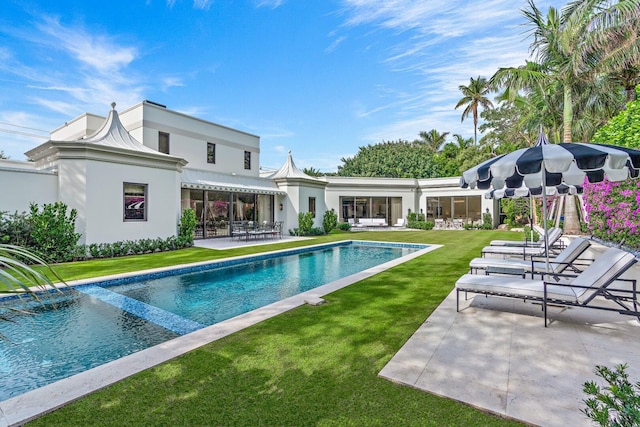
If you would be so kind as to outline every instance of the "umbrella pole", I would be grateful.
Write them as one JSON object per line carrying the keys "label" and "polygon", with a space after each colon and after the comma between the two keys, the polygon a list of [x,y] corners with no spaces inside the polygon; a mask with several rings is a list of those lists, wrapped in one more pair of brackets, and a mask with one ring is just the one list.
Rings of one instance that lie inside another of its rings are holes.
{"label": "umbrella pole", "polygon": [[544,160],[541,165],[542,179],[542,184],[543,206],[543,216],[544,238],[544,244],[546,254],[545,259],[545,271],[548,275],[549,271],[549,263],[548,230],[547,208],[546,197],[546,173],[544,164]]}
{"label": "umbrella pole", "polygon": [[530,210],[529,214],[530,224],[530,240],[532,244],[533,242],[534,231],[533,228],[534,223],[533,220],[533,207],[534,209],[533,200],[533,196],[531,195],[529,196],[530,204]]}

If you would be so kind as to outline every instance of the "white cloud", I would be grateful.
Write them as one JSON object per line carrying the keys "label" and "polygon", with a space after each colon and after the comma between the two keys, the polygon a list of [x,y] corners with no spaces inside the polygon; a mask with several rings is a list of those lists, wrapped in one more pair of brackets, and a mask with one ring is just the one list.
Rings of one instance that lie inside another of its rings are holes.
{"label": "white cloud", "polygon": [[162,79],[162,90],[165,91],[173,87],[184,87],[185,85],[181,78],[177,77],[166,77]]}
{"label": "white cloud", "polygon": [[209,9],[213,0],[194,0],[193,5],[194,3],[194,8],[198,9],[207,10]]}
{"label": "white cloud", "polygon": [[323,51],[328,54],[329,54],[335,51],[340,44],[348,37],[344,36],[341,36],[337,38]]}
{"label": "white cloud", "polygon": [[137,49],[133,47],[121,46],[116,43],[106,35],[92,34],[82,28],[74,27],[66,27],[61,24],[58,18],[50,17],[44,17],[43,22],[39,23],[36,27],[42,34],[48,36],[46,43],[56,49],[61,49],[83,64],[105,75],[120,71],[131,63],[137,57]]}
{"label": "white cloud", "polygon": [[[469,84],[469,77],[483,76],[489,78],[500,66],[519,66],[528,58],[530,41],[520,26],[524,21],[520,9],[526,6],[526,0],[488,0],[481,3],[458,0],[343,0],[340,12],[344,17],[343,33],[354,27],[374,28],[376,37],[384,37],[389,41],[386,50],[378,52],[383,56],[383,62],[391,71],[403,74],[404,85],[416,88],[411,94],[388,87],[388,95],[366,105],[361,101],[354,108],[356,116],[372,120],[381,119],[382,125],[366,130],[363,139],[368,143],[399,138],[413,140],[421,130],[436,129],[453,133],[472,134],[473,127],[469,120],[460,123],[460,111],[453,109],[461,95],[457,86]],[[542,2],[545,7],[560,0]]]}
{"label": "white cloud", "polygon": [[254,3],[256,7],[260,8],[265,7],[273,9],[275,9],[285,4],[286,0],[255,0]]}

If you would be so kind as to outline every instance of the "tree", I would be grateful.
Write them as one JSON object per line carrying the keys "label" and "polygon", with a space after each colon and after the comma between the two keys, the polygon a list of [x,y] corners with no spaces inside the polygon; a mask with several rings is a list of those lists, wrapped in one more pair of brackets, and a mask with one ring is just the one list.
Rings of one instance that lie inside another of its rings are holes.
{"label": "tree", "polygon": [[303,168],[302,172],[309,176],[318,177],[323,175],[323,174],[320,170],[313,168],[315,167],[312,167],[308,168]]}
{"label": "tree", "polygon": [[470,115],[473,115],[474,131],[474,144],[478,142],[477,138],[478,120],[479,114],[478,110],[480,106],[485,109],[493,108],[493,104],[486,96],[490,91],[490,89],[486,78],[478,76],[478,79],[470,78],[470,83],[468,86],[460,85],[459,88],[463,95],[456,105],[455,109],[464,105],[466,106],[462,114],[461,122]]}
{"label": "tree", "polygon": [[570,2],[565,9],[563,14],[568,17],[566,21],[586,21],[588,31],[581,33],[583,50],[578,52],[575,58],[580,68],[596,68],[594,75],[603,74],[609,79],[622,86],[626,95],[626,103],[636,99],[635,87],[640,83],[640,6],[637,0],[620,0],[615,2],[599,0],[583,0]]}
{"label": "tree", "polygon": [[427,146],[431,152],[439,152],[446,140],[446,138],[449,132],[440,133],[435,128],[427,132],[424,131],[419,133],[419,139],[414,142],[423,144]]}
{"label": "tree", "polygon": [[[0,285],[0,294],[9,294],[16,295],[25,294],[30,296],[37,301],[40,301],[40,297],[36,293],[36,289],[45,290],[47,286],[57,289],[49,277],[53,277],[64,283],[64,282],[48,264],[36,255],[29,251],[19,246],[4,244],[0,244]],[[43,274],[42,269],[35,269],[30,266],[31,264],[41,265],[48,274]],[[8,320],[0,314],[0,320],[6,321]],[[0,332],[0,340],[4,338]]]}
{"label": "tree", "polygon": [[[638,39],[638,0],[623,0],[616,2],[601,0],[577,0],[570,3],[561,14],[554,8],[550,7],[546,16],[541,13],[532,0],[528,0],[528,8],[523,10],[533,41],[530,46],[535,62],[524,67],[499,69],[490,80],[489,84],[494,88],[505,88],[510,100],[514,100],[520,91],[537,92],[550,102],[562,92],[562,105],[563,141],[572,142],[574,115],[577,111],[583,115],[578,128],[583,133],[580,139],[585,141],[595,130],[593,123],[612,113],[610,98],[611,87],[606,76],[607,71],[613,71],[618,66],[627,69],[637,63],[638,54],[637,43],[618,45],[623,47],[624,54],[616,51],[614,40],[622,43],[621,33],[633,39]],[[565,228],[569,230],[577,230],[579,226],[572,221],[575,208],[573,197],[568,197],[566,205]],[[574,101],[577,106],[574,111]]]}
{"label": "tree", "polygon": [[640,100],[634,100],[626,104],[626,109],[622,111],[614,117],[610,119],[606,125],[599,128],[591,141],[622,146],[629,148],[640,148]]}
{"label": "tree", "polygon": [[0,150],[0,159],[9,159],[10,157],[5,155],[4,151]]}
{"label": "tree", "polygon": [[338,166],[338,176],[347,176],[384,177],[403,178],[424,178],[433,177],[433,157],[434,153],[428,145],[417,141],[411,142],[403,140],[398,140],[360,147],[358,153],[352,157],[340,159],[344,163]]}

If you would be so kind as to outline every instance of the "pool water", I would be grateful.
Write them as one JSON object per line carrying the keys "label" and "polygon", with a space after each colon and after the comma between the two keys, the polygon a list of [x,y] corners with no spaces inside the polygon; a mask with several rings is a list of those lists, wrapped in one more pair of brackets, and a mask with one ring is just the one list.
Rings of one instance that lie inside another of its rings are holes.
{"label": "pool water", "polygon": [[[292,250],[283,254],[263,255],[234,262],[222,262],[194,269],[177,275],[165,272],[157,277],[141,276],[142,280],[126,279],[79,286],[73,290],[49,294],[41,306],[29,299],[0,301],[0,315],[11,318],[11,322],[0,322],[0,331],[6,339],[0,341],[0,401],[73,375],[190,332],[219,322],[420,250],[425,245],[393,246],[354,244],[331,244],[320,249]],[[26,314],[12,310],[17,308],[28,310],[33,314]]]}

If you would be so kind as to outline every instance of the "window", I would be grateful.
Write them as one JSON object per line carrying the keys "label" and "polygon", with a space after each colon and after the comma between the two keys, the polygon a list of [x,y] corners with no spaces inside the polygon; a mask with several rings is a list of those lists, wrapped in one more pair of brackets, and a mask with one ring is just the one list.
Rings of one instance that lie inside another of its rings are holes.
{"label": "window", "polygon": [[159,132],[159,136],[158,151],[162,153],[168,154],[170,153],[169,134],[163,132]]}
{"label": "window", "polygon": [[216,158],[215,154],[216,154],[215,150],[216,146],[214,143],[209,143],[208,141],[207,146],[207,163],[214,164],[216,163]]}
{"label": "window", "polygon": [[251,152],[249,151],[244,151],[244,169],[246,170],[250,170],[251,168]]}
{"label": "window", "polygon": [[314,197],[309,197],[309,212],[313,213],[312,214],[312,217],[315,218],[316,216],[316,198]]}
{"label": "window", "polygon": [[123,217],[124,221],[147,221],[147,194],[148,184],[123,183],[124,209]]}

